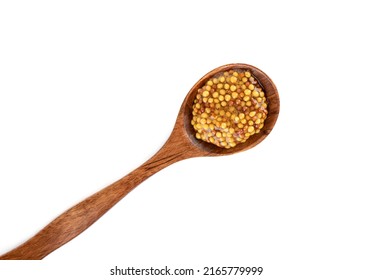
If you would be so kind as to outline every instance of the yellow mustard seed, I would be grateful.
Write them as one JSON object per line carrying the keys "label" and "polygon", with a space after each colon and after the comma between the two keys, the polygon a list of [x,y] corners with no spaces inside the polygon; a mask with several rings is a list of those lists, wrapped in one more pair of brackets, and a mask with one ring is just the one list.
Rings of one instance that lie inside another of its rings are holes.
{"label": "yellow mustard seed", "polygon": [[256,115],[256,111],[251,111],[250,113],[249,111],[249,116],[252,117]]}
{"label": "yellow mustard seed", "polygon": [[255,88],[256,87],[252,84],[251,83],[248,87],[249,90],[254,90]]}

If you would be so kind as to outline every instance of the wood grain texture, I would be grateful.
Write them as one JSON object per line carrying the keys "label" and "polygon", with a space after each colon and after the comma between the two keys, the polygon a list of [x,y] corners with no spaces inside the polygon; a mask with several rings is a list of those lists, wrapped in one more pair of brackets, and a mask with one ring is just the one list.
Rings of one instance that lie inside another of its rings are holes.
{"label": "wood grain texture", "polygon": [[[188,93],[181,107],[173,130],[169,138],[162,148],[151,158],[139,167],[121,179],[87,198],[60,215],[29,240],[4,255],[0,256],[0,260],[22,260],[41,259],[71,240],[80,234],[96,221],[133,189],[145,180],[162,169],[178,161],[193,157],[226,155],[250,149],[262,141],[271,131],[274,126],[278,116],[280,107],[278,92],[274,84],[268,76],[257,68],[246,64],[229,64],[217,68],[208,73],[197,82]],[[249,138],[246,142],[229,149],[220,148],[214,145],[199,140],[194,137],[195,133],[191,125],[192,109],[193,101],[199,88],[211,77],[222,71],[227,71],[231,69],[242,69],[249,70],[258,80],[265,92],[268,102],[268,117],[265,121],[265,125],[261,132]]]}

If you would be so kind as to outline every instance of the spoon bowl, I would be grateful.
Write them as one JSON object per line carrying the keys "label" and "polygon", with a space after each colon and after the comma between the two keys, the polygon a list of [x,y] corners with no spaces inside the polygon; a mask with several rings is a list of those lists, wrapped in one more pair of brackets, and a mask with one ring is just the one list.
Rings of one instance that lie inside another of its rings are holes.
{"label": "spoon bowl", "polygon": [[[262,141],[273,129],[279,113],[279,97],[275,85],[267,75],[256,67],[246,64],[228,64],[212,70],[199,80],[190,90],[181,106],[176,122],[169,138],[160,150],[152,157],[136,169],[117,181],[94,194],[69,209],[53,220],[34,236],[16,248],[0,256],[0,260],[11,259],[16,260],[41,259],[71,240],[77,236],[89,227],[139,184],[160,170],[178,161],[188,158],[206,156],[218,156],[232,154],[250,149]],[[265,92],[268,105],[267,109],[268,114],[263,127],[260,132],[249,137],[247,141],[228,149],[219,147],[197,139],[195,131],[191,124],[193,105],[198,89],[202,87],[206,81],[221,72],[228,71],[234,69],[247,70],[256,78]]]}
{"label": "spoon bowl", "polygon": [[[274,83],[264,72],[257,68],[247,64],[238,63],[234,64],[230,64],[218,67],[205,75],[193,86],[185,98],[180,110],[179,119],[181,114],[184,122],[184,128],[191,142],[202,151],[206,151],[210,156],[227,155],[247,150],[254,147],[266,138],[273,128],[279,115],[280,103],[278,92]],[[197,94],[198,89],[202,87],[210,78],[219,73],[235,69],[249,71],[258,81],[265,92],[268,104],[268,115],[263,128],[258,134],[255,134],[248,138],[246,142],[239,144],[232,148],[227,149],[219,147],[210,143],[200,140],[195,137],[195,130],[191,124],[192,114],[192,108],[194,100]]]}

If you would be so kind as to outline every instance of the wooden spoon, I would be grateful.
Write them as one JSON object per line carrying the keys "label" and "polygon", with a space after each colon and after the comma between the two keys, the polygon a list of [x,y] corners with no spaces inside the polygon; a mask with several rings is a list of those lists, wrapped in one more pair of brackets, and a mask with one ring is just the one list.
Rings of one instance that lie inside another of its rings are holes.
{"label": "wooden spoon", "polygon": [[[160,150],[151,158],[139,167],[121,179],[92,195],[59,216],[29,240],[9,252],[2,255],[0,259],[24,260],[29,259],[41,259],[80,234],[96,221],[133,189],[152,175],[164,168],[178,161],[189,158],[207,156],[218,156],[232,154],[250,149],[262,141],[272,130],[278,117],[280,105],[278,93],[274,84],[267,75],[255,67],[245,64],[228,64],[212,70],[199,80],[190,90],[181,106],[174,128],[169,138]],[[261,132],[250,137],[246,142],[229,149],[221,148],[212,144],[196,139],[194,130],[191,124],[192,106],[198,89],[203,86],[206,81],[218,73],[232,69],[242,69],[250,71],[256,78],[266,93],[268,116]]]}

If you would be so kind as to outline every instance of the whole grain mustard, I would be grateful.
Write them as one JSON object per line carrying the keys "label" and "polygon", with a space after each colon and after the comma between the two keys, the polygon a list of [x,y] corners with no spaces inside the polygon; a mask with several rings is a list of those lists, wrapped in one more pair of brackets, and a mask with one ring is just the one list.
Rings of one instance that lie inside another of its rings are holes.
{"label": "whole grain mustard", "polygon": [[217,74],[206,82],[202,87],[198,89],[196,97],[194,101],[192,114],[193,116],[191,123],[196,132],[196,138],[224,148],[231,148],[240,143],[244,143],[250,136],[260,132],[263,127],[268,114],[265,94],[261,86],[252,74],[248,71],[239,69],[235,69]]}

